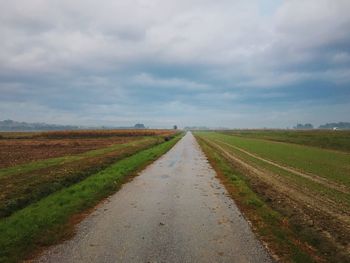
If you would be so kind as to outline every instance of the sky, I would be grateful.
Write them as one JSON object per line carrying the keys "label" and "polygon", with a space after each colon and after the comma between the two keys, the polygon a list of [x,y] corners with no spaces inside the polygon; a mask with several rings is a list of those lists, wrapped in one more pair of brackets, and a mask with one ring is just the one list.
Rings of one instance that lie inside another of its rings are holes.
{"label": "sky", "polygon": [[159,128],[193,126],[240,128],[282,128],[291,127],[298,123],[311,123],[317,126],[327,122],[350,121],[350,0],[211,0],[33,0],[0,0],[0,120],[7,119],[31,122],[44,122],[56,124],[126,126],[141,122],[150,127]]}

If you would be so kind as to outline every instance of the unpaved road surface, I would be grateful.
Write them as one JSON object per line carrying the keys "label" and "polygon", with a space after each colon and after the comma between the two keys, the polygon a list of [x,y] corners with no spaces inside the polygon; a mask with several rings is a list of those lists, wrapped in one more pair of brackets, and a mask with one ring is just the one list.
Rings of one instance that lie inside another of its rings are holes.
{"label": "unpaved road surface", "polygon": [[255,237],[246,221],[219,181],[192,134],[188,133],[170,151],[143,171],[132,181],[124,185],[121,190],[112,196],[77,226],[77,232],[74,238],[49,249],[35,261],[40,262],[260,262],[273,262],[265,249]]}

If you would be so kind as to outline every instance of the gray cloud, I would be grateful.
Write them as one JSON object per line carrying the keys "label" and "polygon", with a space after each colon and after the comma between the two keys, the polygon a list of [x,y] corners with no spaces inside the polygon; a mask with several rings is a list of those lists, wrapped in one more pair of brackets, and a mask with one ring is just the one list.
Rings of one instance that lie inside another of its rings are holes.
{"label": "gray cloud", "polygon": [[[125,123],[146,120],[152,125],[164,125],[174,121],[188,125],[194,122],[211,125],[238,125],[254,126],[262,119],[260,111],[269,112],[271,117],[265,118],[266,126],[283,123],[287,116],[305,116],[295,109],[295,102],[307,101],[314,96],[314,89],[320,89],[319,95],[325,100],[314,98],[314,103],[324,103],[323,107],[334,107],[334,114],[350,107],[345,104],[334,104],[335,97],[349,97],[348,89],[350,82],[350,2],[346,0],[264,1],[223,0],[218,2],[193,0],[165,1],[156,0],[104,1],[31,0],[25,1],[0,1],[0,33],[2,37],[0,44],[0,92],[1,114],[3,118],[11,117],[21,120],[49,121],[54,119],[58,122],[67,123]],[[321,120],[316,111],[307,107],[307,103],[298,104],[309,119]],[[282,99],[286,103],[281,114],[276,98]],[[19,112],[25,105],[32,114]],[[328,114],[323,116],[324,122],[333,117]],[[262,103],[262,108],[255,107],[256,103]],[[248,115],[250,121],[242,120]]]}

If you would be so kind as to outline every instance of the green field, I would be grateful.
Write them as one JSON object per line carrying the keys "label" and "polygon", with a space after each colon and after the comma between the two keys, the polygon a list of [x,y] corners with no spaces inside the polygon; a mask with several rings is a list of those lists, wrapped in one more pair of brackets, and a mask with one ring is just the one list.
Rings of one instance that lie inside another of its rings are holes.
{"label": "green field", "polygon": [[[212,163],[214,167],[230,178],[230,174],[240,175],[230,183],[240,191],[236,184],[240,177],[256,195],[256,200],[249,194],[234,195],[235,200],[243,204],[241,209],[246,211],[253,221],[260,216],[259,222],[263,225],[272,225],[266,211],[260,207],[268,206],[282,218],[289,221],[290,229],[291,233],[290,238],[300,238],[315,249],[318,255],[327,254],[326,260],[333,262],[341,262],[348,259],[343,243],[349,243],[350,212],[350,154],[344,151],[334,151],[336,141],[349,140],[345,133],[339,134],[340,139],[333,135],[333,131],[329,131],[330,135],[323,131],[312,138],[304,146],[302,142],[305,138],[305,134],[297,132],[292,136],[295,140],[291,143],[283,136],[289,132],[243,131],[227,131],[223,132],[196,132],[195,136],[199,139],[203,149],[207,148],[206,152],[209,156],[214,154]],[[322,137],[332,137],[332,147],[325,147],[324,143],[315,143]],[[277,247],[280,241],[272,229],[268,229],[268,235]],[[259,204],[256,208],[245,205],[247,203]],[[292,258],[297,257],[295,253],[289,252]],[[284,226],[280,226],[280,231],[285,232]],[[304,262],[304,260],[292,260],[296,262]],[[293,251],[292,246],[288,250]],[[260,234],[261,230],[257,225]]]}
{"label": "green field", "polygon": [[291,131],[289,130],[236,130],[232,131],[227,131],[222,133],[235,135],[247,138],[252,138],[291,143],[306,145],[348,152],[350,152],[350,131],[345,131],[339,130],[335,131],[325,130],[309,130],[311,131],[303,130],[302,131],[296,130]]}
{"label": "green field", "polygon": [[350,176],[345,176],[350,174],[350,154],[339,152],[331,151],[319,148],[287,143],[282,143],[261,139],[255,139],[216,133],[207,133],[206,137],[213,140],[217,140],[240,148],[264,158],[274,161],[283,165],[289,166],[310,173],[318,175],[350,187]]}

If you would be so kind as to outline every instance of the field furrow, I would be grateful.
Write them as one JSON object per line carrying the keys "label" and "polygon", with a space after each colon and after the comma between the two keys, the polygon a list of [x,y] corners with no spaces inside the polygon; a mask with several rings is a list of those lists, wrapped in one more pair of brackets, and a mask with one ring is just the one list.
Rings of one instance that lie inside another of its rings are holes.
{"label": "field furrow", "polygon": [[[331,262],[342,262],[336,260],[345,260],[350,251],[350,200],[348,162],[350,154],[307,146],[276,142],[268,140],[245,138],[241,136],[230,135],[213,132],[197,132],[196,136],[203,143],[219,154],[231,165],[233,170],[243,174],[249,185],[262,199],[265,203],[286,217],[283,224],[290,225],[292,231],[309,245],[321,253],[332,254],[335,260],[325,257]],[[322,169],[316,167],[321,163]],[[237,201],[243,197],[237,196]],[[331,247],[334,252],[329,252]]]}

